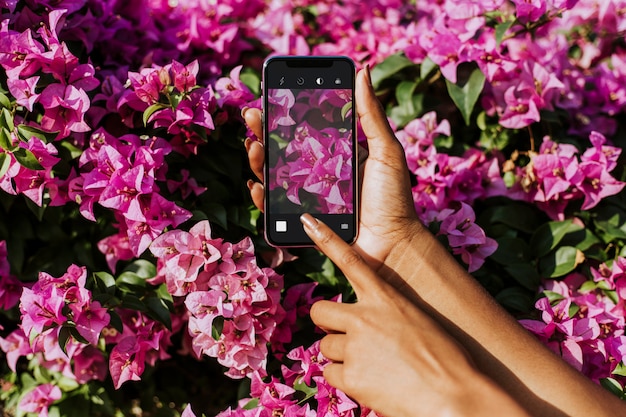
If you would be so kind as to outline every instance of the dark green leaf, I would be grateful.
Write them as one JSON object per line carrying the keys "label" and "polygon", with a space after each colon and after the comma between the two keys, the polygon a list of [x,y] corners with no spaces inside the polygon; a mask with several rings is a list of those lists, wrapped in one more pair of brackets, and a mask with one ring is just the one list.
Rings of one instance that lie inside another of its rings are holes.
{"label": "dark green leaf", "polygon": [[33,137],[39,138],[46,143],[53,141],[57,136],[59,132],[48,132],[38,128],[31,126],[20,124],[17,128],[17,132],[19,139],[25,142],[29,141]]}
{"label": "dark green leaf", "polygon": [[122,300],[122,307],[125,308],[142,312],[145,312],[147,309],[144,303],[137,297],[131,294],[126,294]]}
{"label": "dark green leaf", "polygon": [[398,53],[388,57],[382,62],[376,65],[371,71],[371,75],[372,83],[375,89],[379,87],[382,81],[394,75],[405,68],[416,65],[402,54]]}
{"label": "dark green leaf", "polygon": [[35,170],[42,170],[44,169],[39,162],[36,156],[29,150],[22,148],[17,148],[13,153],[14,156],[19,163],[23,166],[30,169]]}
{"label": "dark green leaf", "polygon": [[154,319],[165,325],[168,329],[172,329],[171,313],[169,309],[164,301],[157,297],[149,297],[145,300],[145,304],[147,308],[147,313]]}
{"label": "dark green leaf", "polygon": [[206,214],[211,223],[215,223],[225,229],[229,228],[228,227],[228,218],[227,211],[223,205],[216,203],[210,203],[205,205]]}
{"label": "dark green leaf", "polygon": [[532,308],[534,303],[533,299],[530,294],[526,291],[520,288],[516,287],[512,287],[504,290],[497,294],[495,298],[500,304],[509,309],[524,312],[528,311]]}
{"label": "dark green leaf", "polygon": [[62,326],[59,330],[58,338],[58,342],[60,347],[63,352],[67,355],[67,344],[69,340],[71,335],[70,328],[67,326]]}
{"label": "dark green leaf", "polygon": [[[540,226],[531,237],[530,246],[535,257],[540,257],[547,254],[558,245],[567,233],[576,230],[572,224],[572,220],[567,220],[563,221],[554,221],[546,223]],[[580,230],[580,226],[576,227]]]}
{"label": "dark green leaf", "polygon": [[528,263],[521,263],[519,264],[510,264],[505,266],[505,270],[520,284],[524,287],[530,290],[536,290],[539,285],[541,280],[539,275],[535,267]]}
{"label": "dark green leaf", "polygon": [[111,327],[120,333],[124,332],[123,331],[123,323],[118,313],[114,311],[109,311],[110,320],[109,325]]}
{"label": "dark green leaf", "polygon": [[447,78],[446,81],[447,89],[450,96],[460,111],[467,126],[470,124],[470,118],[475,105],[483,89],[485,81],[485,76],[477,67],[471,74],[467,82],[463,85],[452,84]]}
{"label": "dark green leaf", "polygon": [[529,259],[528,255],[529,251],[528,246],[524,240],[518,238],[505,237],[496,239],[498,247],[495,253],[489,258],[502,265],[519,264]]}
{"label": "dark green leaf", "polygon": [[570,246],[562,246],[555,251],[551,252],[539,260],[539,271],[542,276],[550,278],[554,278],[563,276],[573,271],[580,261],[579,253],[583,254],[575,248]]}
{"label": "dark green leaf", "polygon": [[602,386],[613,394],[620,398],[624,398],[624,392],[623,388],[620,383],[616,380],[612,378],[603,378],[599,380]]}

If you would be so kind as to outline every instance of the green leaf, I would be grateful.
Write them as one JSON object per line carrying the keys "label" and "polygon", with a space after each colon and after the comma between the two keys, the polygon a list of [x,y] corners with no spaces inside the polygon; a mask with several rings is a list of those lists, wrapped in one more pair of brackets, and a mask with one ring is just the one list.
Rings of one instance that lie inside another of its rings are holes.
{"label": "green leaf", "polygon": [[554,221],[546,223],[540,226],[531,237],[530,246],[535,257],[540,257],[546,255],[558,245],[565,236],[568,233],[575,230],[572,226],[572,220],[566,220],[564,221]]}
{"label": "green leaf", "polygon": [[518,287],[512,287],[504,290],[497,294],[495,298],[500,304],[509,309],[524,312],[529,311],[532,307],[534,303],[532,296],[526,291]]}
{"label": "green leaf", "polygon": [[563,295],[559,293],[547,290],[543,291],[543,296],[547,297],[551,304],[552,305],[553,305],[564,299]]}
{"label": "green leaf", "polygon": [[599,380],[602,386],[613,394],[620,398],[624,398],[624,392],[623,388],[620,383],[616,380],[612,378],[603,378]]}
{"label": "green leaf", "polygon": [[29,141],[32,137],[36,137],[40,139],[46,143],[53,141],[57,136],[59,132],[50,132],[31,126],[20,124],[17,128],[17,132],[19,139],[25,142]]}
{"label": "green leaf", "polygon": [[124,284],[132,286],[141,287],[146,287],[146,279],[135,273],[129,271],[125,271],[120,274],[116,280],[117,285]]}
{"label": "green leaf", "polygon": [[489,258],[502,265],[519,264],[529,259],[528,255],[529,251],[527,243],[522,239],[505,236],[496,240],[498,244],[497,250]]}
{"label": "green leaf", "polygon": [[156,266],[152,263],[146,260],[139,259],[128,265],[124,270],[124,272],[131,272],[144,279],[148,279],[153,278],[156,274]]}
{"label": "green leaf", "polygon": [[9,166],[10,168],[11,159],[8,154],[3,152],[4,153],[0,153],[0,177],[2,177],[8,172]]}
{"label": "green leaf", "polygon": [[0,106],[8,109],[12,108],[10,99],[4,94],[1,91],[0,93]]}
{"label": "green leaf", "polygon": [[252,410],[258,407],[259,401],[259,399],[257,398],[253,398],[245,404],[242,408],[242,409],[247,410]]}
{"label": "green leaf", "polygon": [[395,124],[400,128],[404,126],[411,121],[416,118],[421,110],[421,96],[414,97],[414,93],[419,83],[416,81],[403,81],[398,84],[395,93],[398,105],[392,109],[390,115]]}
{"label": "green leaf", "polygon": [[0,127],[2,127],[6,128],[11,132],[15,129],[14,122],[14,118],[10,111],[6,108],[2,108],[0,111]]}
{"label": "green leaf", "polygon": [[143,121],[145,127],[146,125],[147,127],[148,121],[153,114],[168,107],[167,105],[160,103],[155,103],[147,108],[144,112],[143,115]]}
{"label": "green leaf", "polygon": [[513,24],[515,20],[511,19],[506,21],[505,21],[496,25],[495,31],[496,39],[496,45],[499,47],[505,34],[510,28]]}
{"label": "green leaf", "polygon": [[138,311],[145,312],[147,309],[145,305],[141,300],[141,299],[131,294],[126,294],[128,295],[125,295],[122,301],[122,307],[125,308]]}
{"label": "green leaf", "polygon": [[539,260],[539,270],[541,275],[545,277],[552,278],[560,277],[572,272],[584,257],[581,259],[582,252],[571,246],[562,246]]}
{"label": "green leaf", "polygon": [[0,148],[5,150],[11,152],[18,148],[16,145],[13,145],[11,136],[11,132],[5,127],[0,127]]}
{"label": "green leaf", "polygon": [[515,264],[512,263],[506,266],[505,265],[505,270],[520,284],[527,289],[536,291],[537,288],[541,281],[540,277],[535,267],[529,263],[525,263]]}
{"label": "green leaf", "polygon": [[240,76],[240,81],[244,84],[249,88],[251,92],[257,96],[261,95],[260,94],[260,78],[258,74],[253,70],[248,67],[241,71]]}
{"label": "green leaf", "polygon": [[170,331],[172,329],[171,312],[167,305],[164,301],[157,297],[149,297],[145,300],[145,304],[147,308],[147,312],[149,316],[165,325]]}
{"label": "green leaf", "polygon": [[426,79],[431,72],[436,68],[437,68],[437,64],[431,59],[427,57],[423,60],[423,61],[420,66],[420,77],[422,80]]}
{"label": "green leaf", "polygon": [[349,101],[342,107],[341,112],[341,116],[342,120],[345,120],[347,115],[351,111],[353,106],[351,101]]}
{"label": "green leaf", "polygon": [[382,81],[394,75],[404,69],[411,66],[415,66],[415,64],[401,53],[397,53],[388,57],[382,62],[378,64],[372,69],[371,74],[372,84],[375,89],[379,87]]}
{"label": "green leaf", "polygon": [[621,377],[626,377],[626,365],[623,364],[625,363],[619,363],[612,373],[614,375],[623,376]]}
{"label": "green leaf", "polygon": [[30,169],[35,170],[42,170],[44,169],[39,162],[36,156],[29,150],[22,148],[17,148],[13,153],[14,156],[19,163],[23,166]]}
{"label": "green leaf", "polygon": [[469,126],[470,122],[470,118],[475,105],[483,89],[485,81],[485,77],[478,67],[471,74],[469,78],[465,84],[461,86],[453,83],[446,79],[446,83],[449,94],[455,104],[460,111],[464,119],[465,123]]}
{"label": "green leaf", "polygon": [[115,292],[115,278],[110,274],[106,272],[101,271],[99,272],[94,272],[93,276],[96,286],[100,292],[113,293]]}

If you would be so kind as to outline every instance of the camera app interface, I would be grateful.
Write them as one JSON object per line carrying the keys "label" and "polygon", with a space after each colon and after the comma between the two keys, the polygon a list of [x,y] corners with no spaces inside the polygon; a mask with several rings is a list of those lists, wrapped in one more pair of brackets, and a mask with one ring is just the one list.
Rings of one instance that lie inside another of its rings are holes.
{"label": "camera app interface", "polygon": [[272,149],[269,162],[269,173],[270,211],[275,214],[300,214],[306,212],[314,214],[353,214],[352,141],[352,93],[350,89],[269,89],[268,96],[268,144]]}
{"label": "camera app interface", "polygon": [[333,63],[326,67],[314,68],[289,68],[286,63],[276,71],[268,71],[268,85],[265,98],[266,126],[266,234],[270,242],[277,245],[311,244],[299,220],[300,215],[307,212],[325,222],[345,240],[350,241],[354,238],[356,226],[355,216],[354,151],[353,69],[347,62]]}

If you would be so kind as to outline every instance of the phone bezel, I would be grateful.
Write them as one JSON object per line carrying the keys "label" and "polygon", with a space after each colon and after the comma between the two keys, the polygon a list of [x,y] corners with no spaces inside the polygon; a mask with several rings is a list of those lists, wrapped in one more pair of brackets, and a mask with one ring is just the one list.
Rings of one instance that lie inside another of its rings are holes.
{"label": "phone bezel", "polygon": [[[350,216],[351,230],[351,236],[342,238],[348,243],[352,245],[358,236],[359,208],[359,192],[357,126],[357,119],[355,94],[356,74],[356,64],[347,56],[281,56],[269,57],[263,64],[261,87],[262,95],[261,100],[262,104],[263,138],[267,141],[268,131],[268,115],[266,111],[269,88],[304,88],[331,89],[312,85],[298,85],[288,84],[284,86],[275,87],[276,81],[269,78],[276,75],[271,73],[271,68],[274,63],[284,63],[288,71],[292,71],[291,74],[297,74],[299,70],[305,70],[319,68],[332,68],[335,62],[346,62],[350,67],[350,80],[344,88],[349,88],[352,93],[352,163],[353,188],[352,192],[353,204],[353,211]],[[266,187],[264,193],[264,236],[267,243],[274,247],[308,247],[313,246],[313,242],[305,234],[303,240],[283,240],[277,241],[273,239],[270,233],[270,218],[274,215],[270,212],[269,195],[269,187]],[[337,233],[342,234],[338,224],[333,224],[335,214],[322,214],[310,213],[323,221]],[[266,144],[265,150],[264,179],[269,179],[269,166],[268,162],[270,146]]]}

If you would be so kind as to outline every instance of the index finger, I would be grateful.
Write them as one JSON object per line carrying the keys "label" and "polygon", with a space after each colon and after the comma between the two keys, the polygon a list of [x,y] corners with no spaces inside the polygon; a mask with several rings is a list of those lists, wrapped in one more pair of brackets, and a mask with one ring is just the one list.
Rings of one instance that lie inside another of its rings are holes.
{"label": "index finger", "polygon": [[358,299],[362,299],[368,292],[381,290],[385,284],[381,279],[355,250],[326,225],[306,212],[300,218],[306,232],[320,250],[325,254],[343,271],[354,290]]}

